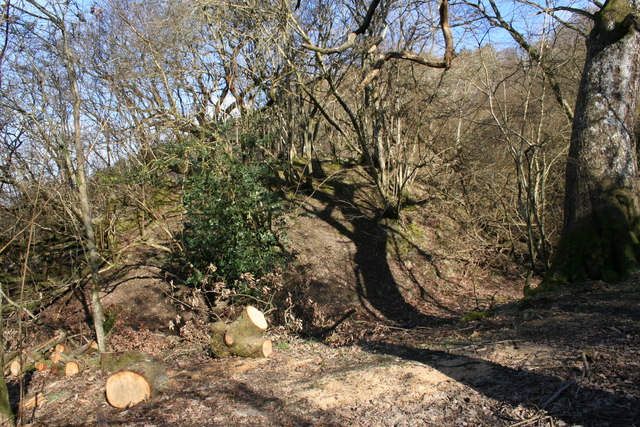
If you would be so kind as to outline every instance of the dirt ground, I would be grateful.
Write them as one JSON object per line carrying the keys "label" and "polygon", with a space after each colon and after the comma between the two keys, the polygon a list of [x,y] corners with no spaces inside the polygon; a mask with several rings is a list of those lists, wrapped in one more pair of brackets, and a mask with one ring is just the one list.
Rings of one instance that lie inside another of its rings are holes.
{"label": "dirt ground", "polygon": [[[274,343],[274,352],[268,359],[212,359],[207,352],[207,323],[201,316],[176,308],[170,277],[150,261],[158,254],[137,251],[125,263],[105,298],[110,311],[120,314],[110,344],[113,350],[138,349],[161,358],[168,368],[170,386],[143,403],[123,411],[109,406],[104,397],[105,373],[92,369],[64,379],[40,371],[23,380],[23,423],[35,425],[162,426],[243,425],[488,426],[640,425],[640,277],[618,284],[595,283],[521,302],[523,281],[512,271],[505,270],[498,274],[465,256],[474,240],[443,217],[409,209],[400,222],[377,220],[367,208],[366,193],[344,180],[329,182],[297,201],[298,207],[289,223],[289,240],[297,262],[279,293],[279,309],[268,316],[274,325],[267,333]],[[459,322],[461,316],[471,311],[491,308],[494,315],[470,322]],[[17,407],[21,381],[12,378],[8,384]],[[73,318],[72,302],[63,311]]]}

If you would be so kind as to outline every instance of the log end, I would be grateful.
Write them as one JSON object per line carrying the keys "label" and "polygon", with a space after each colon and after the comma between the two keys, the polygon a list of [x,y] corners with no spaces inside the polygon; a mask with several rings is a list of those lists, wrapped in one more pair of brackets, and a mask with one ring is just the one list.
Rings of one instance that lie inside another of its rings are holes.
{"label": "log end", "polygon": [[247,306],[245,310],[248,317],[254,325],[258,328],[262,330],[266,330],[268,328],[268,324],[264,315],[261,311],[256,308],[252,306]]}
{"label": "log end", "polygon": [[79,363],[74,361],[71,361],[66,363],[64,372],[66,377],[67,376],[71,376],[75,375],[79,373],[81,369]]}
{"label": "log end", "polygon": [[16,377],[18,377],[22,372],[22,364],[16,359],[17,360],[12,361],[9,368],[10,374]]}
{"label": "log end", "polygon": [[270,356],[273,350],[272,342],[270,339],[266,339],[263,343],[262,348],[262,354],[265,358]]}
{"label": "log end", "polygon": [[109,404],[114,407],[122,409],[137,405],[137,404],[150,398],[151,394],[151,386],[144,376],[132,371],[124,370],[111,375],[107,380],[106,385],[106,397]]}

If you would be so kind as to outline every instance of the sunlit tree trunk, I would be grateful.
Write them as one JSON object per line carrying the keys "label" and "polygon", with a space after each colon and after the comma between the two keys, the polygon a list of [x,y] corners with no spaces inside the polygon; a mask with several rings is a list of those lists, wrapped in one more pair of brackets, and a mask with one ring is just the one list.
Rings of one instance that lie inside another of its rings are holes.
{"label": "sunlit tree trunk", "polygon": [[640,0],[609,0],[600,12],[595,15],[595,26],[587,40],[587,53],[577,101],[566,174],[565,217],[561,240],[552,271],[551,279],[571,282],[600,279],[612,281],[623,278],[638,268],[640,257],[639,191],[635,132],[637,127],[638,103],[640,84],[640,35],[638,23]]}

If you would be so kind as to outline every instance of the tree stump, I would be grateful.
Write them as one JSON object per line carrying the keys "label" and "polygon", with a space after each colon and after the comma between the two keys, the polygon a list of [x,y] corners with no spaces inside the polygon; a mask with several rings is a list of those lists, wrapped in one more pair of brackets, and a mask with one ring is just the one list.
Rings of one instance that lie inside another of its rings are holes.
{"label": "tree stump", "polygon": [[229,324],[221,322],[217,322],[211,325],[211,342],[210,346],[213,357],[219,358],[233,356],[250,357],[268,357],[272,351],[272,344],[270,340],[263,338],[263,333],[267,329],[268,325],[263,313],[253,306],[247,306],[236,320]]}
{"label": "tree stump", "polygon": [[77,374],[81,372],[82,368],[81,364],[79,362],[75,361],[70,361],[65,364],[65,367],[64,372],[65,376],[72,376]]}
{"label": "tree stump", "polygon": [[105,372],[115,372],[108,377],[106,383],[106,397],[109,404],[117,408],[128,408],[148,399],[156,392],[165,388],[168,380],[166,370],[161,362],[139,352],[128,351],[130,352],[102,353],[101,358],[101,369]]}

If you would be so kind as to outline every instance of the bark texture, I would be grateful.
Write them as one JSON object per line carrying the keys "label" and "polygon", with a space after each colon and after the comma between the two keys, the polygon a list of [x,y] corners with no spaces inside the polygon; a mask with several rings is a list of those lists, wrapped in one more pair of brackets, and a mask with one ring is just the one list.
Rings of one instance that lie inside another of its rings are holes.
{"label": "bark texture", "polygon": [[576,282],[590,280],[620,280],[638,268],[640,259],[639,222],[638,171],[635,134],[637,126],[640,79],[640,33],[638,29],[638,14],[640,10],[640,0],[609,0],[596,15],[595,25],[587,40],[587,53],[576,105],[566,176],[565,217],[560,243],[551,272],[551,281]]}
{"label": "bark texture", "polygon": [[233,356],[248,357],[268,357],[272,351],[272,344],[270,340],[263,338],[263,334],[268,326],[267,322],[262,312],[251,306],[247,306],[236,320],[229,324],[221,322],[217,322],[211,325],[211,338],[210,347],[213,357],[220,358]]}
{"label": "bark texture", "polygon": [[14,425],[14,415],[11,408],[8,390],[3,376],[0,380],[0,425]]}

